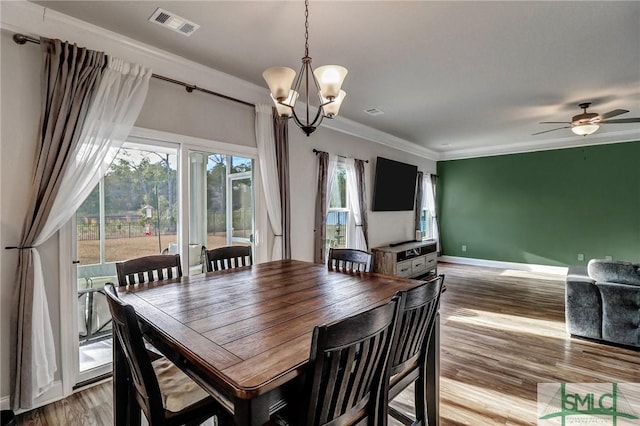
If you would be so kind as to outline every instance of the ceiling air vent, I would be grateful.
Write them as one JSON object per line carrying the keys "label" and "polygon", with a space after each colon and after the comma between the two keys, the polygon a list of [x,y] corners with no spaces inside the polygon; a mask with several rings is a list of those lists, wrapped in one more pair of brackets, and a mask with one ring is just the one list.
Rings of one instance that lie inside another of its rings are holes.
{"label": "ceiling air vent", "polygon": [[157,8],[148,20],[171,30],[178,32],[186,36],[189,36],[195,32],[200,26],[197,24],[161,8]]}
{"label": "ceiling air vent", "polygon": [[364,110],[364,112],[372,116],[376,116],[384,114],[384,112],[379,109],[374,107],[375,108],[371,108]]}

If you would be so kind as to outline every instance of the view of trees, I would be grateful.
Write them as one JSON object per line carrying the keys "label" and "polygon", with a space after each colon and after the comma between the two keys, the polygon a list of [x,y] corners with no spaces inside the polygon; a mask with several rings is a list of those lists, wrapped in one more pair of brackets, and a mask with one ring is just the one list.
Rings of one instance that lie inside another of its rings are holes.
{"label": "view of trees", "polygon": [[[124,225],[130,231],[132,224],[137,225],[135,234],[139,236],[141,228],[150,223],[154,233],[159,221],[161,233],[176,233],[178,208],[177,199],[177,172],[172,165],[175,161],[175,155],[158,152],[122,149],[110,167],[104,178],[106,227],[108,239],[111,233],[115,237],[127,236],[122,231]],[[226,181],[228,162],[231,174],[252,171],[252,161],[248,159],[217,154],[208,155],[207,177],[208,232],[224,232],[226,228]],[[87,234],[87,239],[97,238],[97,229],[81,229],[81,225],[97,225],[99,218],[99,187],[97,186],[77,211],[77,220],[79,231]],[[233,192],[234,228],[241,229],[251,225],[252,213],[244,214],[241,208],[248,203],[239,194],[244,185],[251,186],[252,178],[241,182],[234,181]],[[147,206],[151,215],[147,218]]]}
{"label": "view of trees", "polygon": [[[104,178],[105,198],[105,215],[107,219],[107,223],[132,222],[142,225],[147,222],[156,224],[160,213],[161,228],[163,232],[175,233],[177,224],[177,178],[176,171],[171,165],[171,155],[157,152],[122,149],[110,167]],[[97,222],[99,214],[99,185],[92,192],[77,212],[78,224]],[[151,218],[147,217],[147,206],[150,206]]]}
{"label": "view of trees", "polygon": [[[252,171],[252,160],[239,157],[234,157],[218,154],[212,154],[208,156],[207,175],[207,229],[209,233],[224,232],[226,229],[226,180],[228,163],[230,162],[230,173],[240,173]],[[239,182],[235,181],[232,189],[234,193],[232,209],[234,213],[233,222],[233,227],[237,229],[251,228],[251,223],[245,222],[252,219],[251,213],[247,214],[243,214],[243,207],[249,204],[238,194],[243,190]],[[253,179],[246,179],[241,183],[251,186]]]}

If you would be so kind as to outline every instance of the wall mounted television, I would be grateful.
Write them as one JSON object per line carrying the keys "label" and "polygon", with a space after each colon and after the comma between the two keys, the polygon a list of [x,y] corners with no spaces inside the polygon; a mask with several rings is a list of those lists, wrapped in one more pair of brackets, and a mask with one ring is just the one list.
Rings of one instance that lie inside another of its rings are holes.
{"label": "wall mounted television", "polygon": [[417,166],[412,165],[388,159],[381,157],[377,157],[376,164],[374,186],[372,211],[406,211],[414,209],[417,171]]}

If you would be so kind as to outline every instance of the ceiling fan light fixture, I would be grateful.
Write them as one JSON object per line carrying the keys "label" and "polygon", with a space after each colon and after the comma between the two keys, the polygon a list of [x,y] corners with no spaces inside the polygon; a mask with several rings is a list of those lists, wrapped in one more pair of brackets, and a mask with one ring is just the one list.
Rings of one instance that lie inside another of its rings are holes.
{"label": "ceiling fan light fixture", "polygon": [[592,134],[597,131],[600,127],[600,125],[591,123],[587,123],[589,124],[582,124],[576,125],[571,128],[572,132],[576,134],[576,135],[585,136]]}
{"label": "ceiling fan light fixture", "polygon": [[[309,45],[308,0],[305,0],[305,53],[302,59],[302,66],[297,76],[293,69],[286,67],[273,67],[266,69],[263,73],[263,77],[267,83],[279,115],[285,118],[292,118],[298,127],[308,136],[319,126],[324,118],[332,118],[337,115],[341,104],[347,93],[340,89],[348,71],[343,66],[331,65],[322,66],[314,70],[311,65],[312,59],[309,55]],[[306,110],[300,116],[296,113],[295,104],[298,97],[304,91]],[[311,112],[310,98],[317,95],[319,103],[315,112]]]}

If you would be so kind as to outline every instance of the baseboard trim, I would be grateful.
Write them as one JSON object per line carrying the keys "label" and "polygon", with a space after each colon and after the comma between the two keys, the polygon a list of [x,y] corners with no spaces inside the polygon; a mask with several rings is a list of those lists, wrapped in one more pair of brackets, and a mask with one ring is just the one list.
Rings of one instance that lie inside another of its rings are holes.
{"label": "baseboard trim", "polygon": [[505,269],[510,269],[558,275],[566,275],[568,270],[567,267],[531,264],[511,262],[488,260],[444,255],[439,257],[437,261],[451,263],[487,267]]}
{"label": "baseboard trim", "polygon": [[[63,391],[62,381],[58,380],[53,382],[52,387],[35,400],[33,409],[38,408],[57,401],[64,398]],[[10,404],[10,396],[7,395],[0,398],[0,409],[5,410],[11,409]],[[29,410],[24,410],[20,409],[15,412],[15,414],[20,414]]]}

